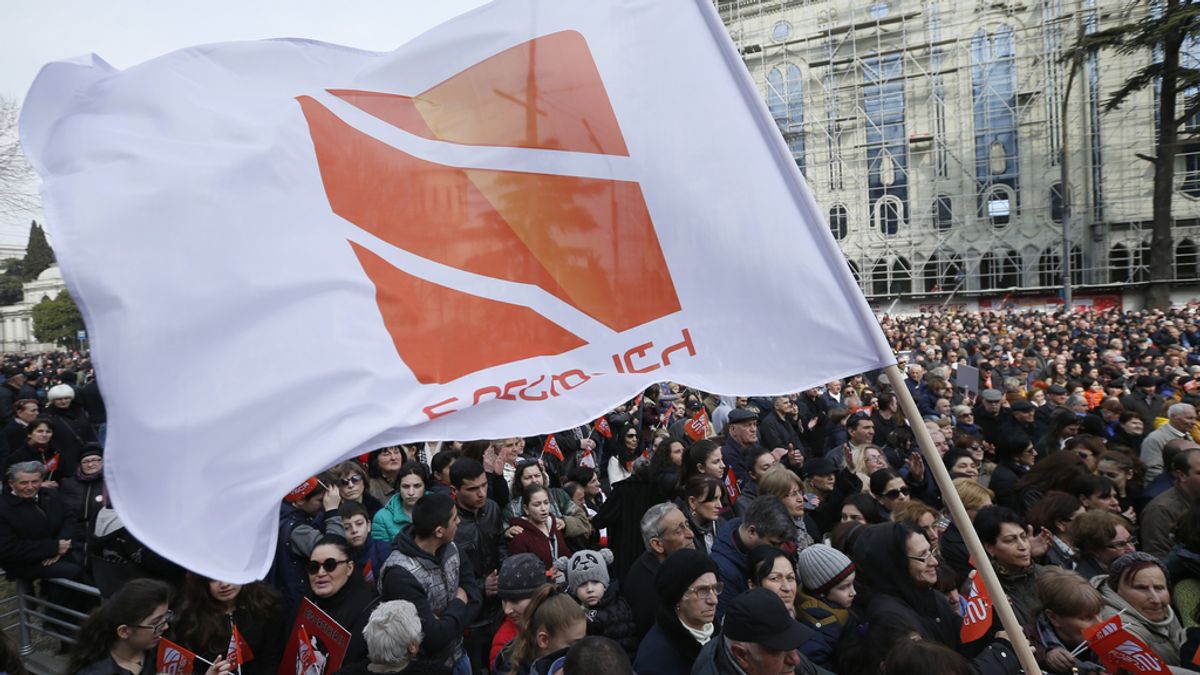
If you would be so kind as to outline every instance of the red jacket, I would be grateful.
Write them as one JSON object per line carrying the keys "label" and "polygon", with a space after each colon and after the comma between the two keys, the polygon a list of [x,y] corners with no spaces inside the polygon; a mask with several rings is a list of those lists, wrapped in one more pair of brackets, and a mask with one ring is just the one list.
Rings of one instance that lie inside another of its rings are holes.
{"label": "red jacket", "polygon": [[554,536],[548,537],[532,523],[523,518],[512,518],[509,522],[509,526],[519,526],[524,530],[512,539],[508,545],[509,556],[521,553],[533,553],[541,560],[548,570],[553,570],[555,558],[572,555],[572,551],[568,547],[561,531],[557,527],[558,520],[551,514],[550,519],[550,530]]}

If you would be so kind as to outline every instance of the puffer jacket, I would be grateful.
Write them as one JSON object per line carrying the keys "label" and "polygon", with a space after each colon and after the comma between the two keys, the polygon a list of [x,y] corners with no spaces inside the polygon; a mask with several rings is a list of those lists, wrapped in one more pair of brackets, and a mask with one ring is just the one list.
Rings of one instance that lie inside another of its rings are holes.
{"label": "puffer jacket", "polygon": [[383,507],[374,515],[372,522],[371,537],[390,544],[404,527],[412,523],[411,516],[403,510],[401,497],[398,493],[391,496]]}
{"label": "puffer jacket", "polygon": [[617,581],[613,579],[595,608],[584,608],[588,620],[587,634],[606,637],[616,641],[626,652],[632,662],[636,655],[639,641],[634,622],[632,610],[626,600],[620,595]]}
{"label": "puffer jacket", "polygon": [[849,626],[854,622],[850,610],[836,607],[823,597],[811,595],[801,589],[796,600],[796,619],[813,630],[815,634],[800,647],[800,651],[817,666],[832,670],[837,669],[836,656],[836,646]]}
{"label": "puffer jacket", "polygon": [[1106,605],[1101,611],[1101,618],[1106,620],[1123,611],[1122,620],[1125,628],[1144,642],[1170,666],[1180,666],[1180,648],[1186,640],[1186,634],[1175,613],[1173,608],[1168,605],[1167,619],[1155,622],[1148,619],[1130,605],[1118,592],[1111,589],[1108,584],[1109,574],[1094,576],[1089,582],[1101,593]]}

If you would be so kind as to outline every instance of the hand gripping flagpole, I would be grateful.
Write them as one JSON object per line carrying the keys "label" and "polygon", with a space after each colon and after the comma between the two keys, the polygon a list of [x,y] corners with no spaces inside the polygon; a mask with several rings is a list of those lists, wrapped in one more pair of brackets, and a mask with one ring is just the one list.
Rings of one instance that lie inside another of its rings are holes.
{"label": "hand gripping flagpole", "polygon": [[963,537],[976,568],[989,593],[992,604],[1022,667],[1027,675],[1042,673],[1027,640],[963,504],[953,484],[952,479],[935,447],[914,400],[904,381],[905,377],[896,364],[886,366],[885,371],[905,417],[911,427],[921,451],[926,460],[927,470],[931,471],[951,516]]}

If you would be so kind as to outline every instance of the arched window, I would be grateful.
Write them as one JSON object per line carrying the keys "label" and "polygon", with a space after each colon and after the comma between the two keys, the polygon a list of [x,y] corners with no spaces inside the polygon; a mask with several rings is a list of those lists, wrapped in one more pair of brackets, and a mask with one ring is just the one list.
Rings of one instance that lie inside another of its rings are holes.
{"label": "arched window", "polygon": [[[982,213],[992,219],[992,225],[1006,225],[1009,213],[1016,213],[1019,194],[1018,174],[1019,160],[1015,45],[1012,28],[1002,26],[990,34],[981,29],[974,35],[971,44],[972,87],[975,129],[975,176],[979,186],[980,208]],[[992,211],[1003,205],[998,204],[992,189],[996,185],[1005,185],[1009,190],[1003,223],[997,221]]]}
{"label": "arched window", "polygon": [[830,210],[829,215],[829,224],[830,230],[834,238],[838,240],[842,240],[847,236],[848,230],[848,214],[846,208],[842,205],[838,204],[833,206]]}
{"label": "arched window", "polygon": [[1038,265],[1038,286],[1048,287],[1061,285],[1061,269],[1060,256],[1056,249],[1048,248],[1043,250],[1039,258]]}
{"label": "arched window", "polygon": [[902,222],[902,215],[903,205],[898,199],[890,196],[880,199],[876,206],[876,219],[877,225],[881,233],[885,235],[893,235],[897,233]]}
{"label": "arched window", "polygon": [[1195,279],[1200,278],[1200,273],[1198,273],[1198,261],[1200,261],[1196,244],[1190,238],[1184,238],[1176,248],[1175,260],[1176,276],[1177,279]]}
{"label": "arched window", "polygon": [[950,196],[944,195],[938,195],[934,202],[933,209],[933,222],[936,230],[941,231],[945,231],[951,229],[953,225],[953,217],[952,204]]}
{"label": "arched window", "polygon": [[1013,210],[1013,202],[1012,195],[1006,186],[996,185],[990,189],[985,199],[983,215],[993,228],[1004,228],[1010,223]]}
{"label": "arched window", "polygon": [[862,286],[862,280],[860,272],[858,267],[853,261],[847,260],[847,264],[854,279],[856,284],[861,288]]}
{"label": "arched window", "polygon": [[912,294],[912,279],[911,266],[907,259],[899,255],[891,266],[891,282],[889,290],[890,295]]}
{"label": "arched window", "polygon": [[872,269],[871,276],[871,291],[873,295],[887,295],[889,291],[889,267],[886,260],[881,259],[875,263]]}
{"label": "arched window", "polygon": [[941,251],[932,254],[922,270],[922,277],[925,292],[931,293],[952,291],[958,288],[964,279],[961,256],[951,251]]}
{"label": "arched window", "polygon": [[1131,257],[1128,248],[1122,244],[1116,244],[1110,249],[1109,256],[1109,279],[1110,283],[1129,283],[1131,280]]}
{"label": "arched window", "polygon": [[1060,223],[1063,221],[1064,213],[1064,198],[1061,181],[1051,185],[1049,189],[1049,199],[1050,217],[1053,222]]}
{"label": "arched window", "polygon": [[988,252],[981,259],[979,270],[980,290],[997,290],[1020,287],[1020,260],[1018,254],[1011,249],[1004,249],[1000,251]]}
{"label": "arched window", "polygon": [[787,144],[798,167],[805,171],[805,148],[803,128],[804,120],[803,95],[803,79],[801,69],[792,63],[773,68],[767,76],[767,99],[768,107]]}
{"label": "arched window", "polygon": [[[900,54],[863,59],[862,64],[862,103],[865,116],[865,132],[867,165],[868,201],[878,220],[877,225],[884,235],[895,234],[898,227],[908,219],[908,140],[905,131],[906,104],[905,99],[904,60]],[[893,201],[894,207],[880,208],[885,199]]]}
{"label": "arched window", "polygon": [[1133,282],[1140,283],[1149,281],[1150,245],[1148,241],[1140,244],[1134,257],[1132,275],[1133,273]]}

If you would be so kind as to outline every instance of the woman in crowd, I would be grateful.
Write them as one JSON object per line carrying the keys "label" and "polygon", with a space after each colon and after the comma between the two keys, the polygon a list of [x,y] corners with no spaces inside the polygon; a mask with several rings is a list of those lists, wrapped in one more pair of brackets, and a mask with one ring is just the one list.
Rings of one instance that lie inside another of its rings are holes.
{"label": "woman in crowd", "polygon": [[978,464],[970,452],[964,449],[955,448],[946,452],[942,458],[945,466],[952,478],[958,478],[963,477],[978,481],[979,475],[979,468]]}
{"label": "woman in crowd", "polygon": [[363,504],[371,518],[382,508],[382,503],[367,491],[368,477],[367,472],[359,462],[353,460],[344,462],[333,469],[332,472],[337,482],[337,488],[343,502],[354,502]]}
{"label": "woman in crowd", "polygon": [[[124,585],[83,623],[70,656],[67,672],[78,675],[152,675],[157,672],[156,651],[162,636],[170,626],[173,616],[168,605],[171,593],[169,586],[161,581],[146,579],[134,579]],[[224,657],[206,653],[203,658],[211,658],[213,665],[208,668],[205,675],[224,675],[231,670]],[[223,649],[217,654],[224,655]]]}
{"label": "woman in crowd", "polygon": [[561,656],[576,642],[586,636],[587,620],[582,608],[572,597],[552,584],[544,584],[533,594],[523,615],[523,624],[515,639],[499,653],[492,675],[548,675],[552,663]]}
{"label": "woman in crowd", "polygon": [[765,588],[779,596],[790,614],[794,617],[798,588],[798,579],[792,562],[783,551],[772,546],[764,545],[753,549],[747,557],[747,579],[749,588]]}
{"label": "woman in crowd", "polygon": [[878,446],[868,445],[861,448],[852,449],[850,456],[853,461],[853,470],[865,486],[869,482],[869,477],[881,469],[890,468],[882,450]]}
{"label": "woman in crowd", "polygon": [[501,565],[497,579],[497,594],[501,601],[502,620],[493,637],[488,659],[488,665],[492,672],[498,672],[496,664],[501,651],[515,638],[524,626],[525,610],[529,605],[534,594],[547,583],[546,571],[540,559],[528,552],[506,558]]}
{"label": "woman in crowd", "polygon": [[1121,516],[1105,510],[1088,511],[1076,517],[1071,525],[1070,532],[1071,540],[1077,552],[1077,564],[1075,571],[1085,578],[1089,579],[1108,572],[1110,564],[1123,555],[1136,550],[1137,541],[1131,532],[1132,526]]}
{"label": "woman in crowd", "polygon": [[609,459],[607,465],[607,474],[610,487],[632,475],[634,462],[640,457],[642,450],[640,433],[636,427],[631,425],[620,431],[622,442],[617,446],[616,451]]}
{"label": "woman in crowd", "polygon": [[6,461],[6,466],[29,461],[41,462],[45,468],[45,476],[41,487],[51,489],[58,488],[61,478],[75,474],[79,458],[66,457],[52,444],[54,431],[50,419],[38,418],[27,426],[25,445],[11,452]]}
{"label": "woman in crowd", "polygon": [[911,523],[923,532],[933,548],[937,552],[941,534],[938,527],[938,521],[942,516],[937,510],[917,500],[912,500],[900,504],[892,511],[891,518],[893,522]]}
{"label": "woman in crowd", "polygon": [[803,481],[791,469],[777,463],[765,472],[759,480],[759,494],[764,495],[772,495],[779,498],[788,510],[795,526],[794,542],[796,551],[800,551],[820,539],[821,534],[814,520],[809,516],[805,507],[806,501]]}
{"label": "woman in crowd", "polygon": [[891,509],[897,505],[910,500],[910,490],[903,477],[897,472],[890,468],[882,468],[871,474],[869,483],[871,495],[876,501],[885,520],[890,517]]}
{"label": "woman in crowd", "polygon": [[1097,466],[1097,473],[1111,480],[1115,486],[1122,513],[1132,515],[1134,504],[1140,496],[1142,487],[1141,481],[1144,470],[1139,461],[1130,455],[1116,450],[1108,450],[1101,454]]}
{"label": "woman in crowd", "polygon": [[1105,510],[1120,514],[1121,509],[1115,485],[1108,479],[1102,476],[1088,473],[1084,473],[1074,477],[1069,487],[1069,493],[1078,498],[1086,510]]}
{"label": "woman in crowd", "polygon": [[718,532],[725,522],[720,514],[722,507],[723,484],[716,479],[706,475],[692,476],[684,486],[682,494],[676,503],[687,517],[694,536],[694,541],[696,548],[710,554]]}
{"label": "woman in crowd", "polygon": [[533,553],[543,562],[546,570],[554,570],[554,561],[561,556],[570,556],[571,552],[551,510],[549,490],[540,485],[532,485],[524,490],[521,498],[524,517],[509,519],[508,525],[522,530],[508,542],[508,551],[511,556],[521,553]]}
{"label": "woman in crowd", "polygon": [[1130,410],[1126,410],[1120,415],[1118,424],[1109,442],[1110,446],[1119,445],[1132,448],[1139,448],[1146,435],[1144,422],[1137,412]]}
{"label": "woman in crowd", "polygon": [[[601,483],[599,475],[594,468],[583,466],[576,466],[568,475],[568,479],[581,485],[584,491],[584,504],[589,517],[594,516],[599,510],[606,498]],[[674,488],[673,482],[670,488]]]}
{"label": "woman in crowd", "polygon": [[1031,470],[1018,480],[1015,487],[1018,497],[1017,504],[1020,508],[1012,508],[1019,513],[1023,513],[1035,502],[1051,490],[1070,491],[1070,486],[1075,477],[1087,471],[1082,460],[1076,453],[1056,451],[1047,457],[1038,460]]}
{"label": "woman in crowd", "polygon": [[998,504],[1017,510],[1020,505],[1016,485],[1033,466],[1037,459],[1037,453],[1033,443],[1024,433],[1009,433],[1001,436],[996,445],[996,465],[988,486],[994,493]]}
{"label": "woman in crowd", "polygon": [[1101,619],[1108,619],[1120,613],[1124,627],[1148,645],[1168,666],[1181,666],[1180,651],[1186,636],[1171,604],[1171,598],[1166,569],[1162,562],[1148,553],[1134,551],[1121,556],[1111,563],[1108,575],[1099,575],[1091,580],[1091,584],[1100,591],[1105,603],[1101,613]]}
{"label": "woman in crowd", "polygon": [[693,476],[706,475],[719,480],[724,480],[726,472],[726,467],[722,458],[721,447],[711,439],[703,439],[692,444],[687,450],[680,474],[681,487]]}
{"label": "woman in crowd", "polygon": [[356,568],[351,547],[344,538],[334,535],[324,535],[315,544],[305,568],[310,586],[308,598],[342,627],[350,633],[350,640],[344,656],[340,672],[360,672],[368,660],[366,645],[363,636],[363,630],[372,612],[379,602],[374,586],[367,583]]}
{"label": "woman in crowd", "polygon": [[549,499],[550,514],[562,525],[556,525],[564,530],[564,537],[569,538],[591,535],[592,525],[567,494],[560,488],[548,487],[548,477],[540,462],[534,459],[526,459],[519,462],[510,490],[511,500],[505,508],[503,515],[505,522],[525,516],[523,497],[527,490],[535,486],[540,486],[546,489]]}
{"label": "woman in crowd", "polygon": [[370,452],[368,460],[368,468],[369,482],[367,488],[368,493],[380,504],[386,504],[396,492],[396,478],[402,465],[406,460],[404,449],[399,446],[390,446]]}
{"label": "woman in crowd", "polygon": [[1079,430],[1079,419],[1072,410],[1058,409],[1050,417],[1049,426],[1038,445],[1038,454],[1043,460],[1063,449],[1067,440],[1074,436]]}
{"label": "woman in crowd", "polygon": [[90,444],[84,450],[74,476],[62,478],[59,489],[59,496],[69,516],[76,522],[80,532],[93,533],[97,515],[104,505],[105,483],[103,473],[103,449],[97,444]]}
{"label": "woman in crowd", "polygon": [[1100,613],[1105,604],[1099,592],[1080,576],[1067,570],[1048,568],[1040,575],[1037,582],[1037,591],[1041,609],[1033,623],[1026,624],[1025,631],[1040,666],[1052,673],[1087,675],[1104,675],[1097,656],[1089,648],[1072,655],[1077,646],[1085,643],[1084,629],[1100,621]]}
{"label": "woman in crowd", "polygon": [[412,522],[412,511],[417,501],[428,492],[428,471],[422,463],[409,461],[403,464],[395,475],[397,490],[373,517],[371,537],[389,544],[403,528]]}
{"label": "woman in crowd", "polygon": [[[879,665],[897,642],[917,635],[920,639],[939,643],[958,650],[961,619],[951,608],[945,597],[934,589],[937,579],[938,561],[924,535],[911,525],[902,523],[884,523],[867,527],[856,543],[854,558],[859,581],[870,590],[870,599],[866,607],[867,641],[861,650],[864,661],[860,668],[847,668],[842,672],[879,672]],[[1009,659],[1015,659],[1005,636],[1000,634],[974,661],[981,673],[1007,672],[1011,669],[1000,665]]]}
{"label": "woman in crowd", "polygon": [[992,506],[980,510],[974,521],[974,526],[1020,623],[1027,624],[1031,622],[1038,605],[1037,579],[1043,568],[1034,563],[1034,559],[1044,553],[1049,543],[1049,534],[1042,534],[1039,540],[1031,540],[1026,523],[1018,514],[1004,507]]}
{"label": "woman in crowd", "polygon": [[172,640],[197,654],[204,656],[226,653],[230,645],[234,626],[245,644],[240,670],[245,675],[274,675],[277,671],[286,634],[280,594],[268,584],[260,582],[243,585],[217,581],[195,574],[189,574],[185,579],[179,603],[178,619],[172,627]]}
{"label": "woman in crowd", "polygon": [[[971,568],[970,559],[963,536],[956,523],[951,520],[939,540],[939,553],[941,558],[956,575],[953,586],[957,588],[966,580]],[[967,478],[960,478],[953,481],[956,490],[972,523],[980,510],[993,505],[993,494],[990,490]]]}
{"label": "woman in crowd", "polygon": [[717,635],[714,623],[718,601],[723,585],[718,579],[718,569],[715,562],[706,554],[690,549],[680,549],[664,559],[656,576],[656,591],[660,600],[654,625],[641,641],[634,664],[634,671],[640,675],[689,675],[701,648]]}
{"label": "woman in crowd", "polygon": [[760,493],[759,482],[765,473],[776,464],[776,460],[771,451],[760,445],[752,445],[743,450],[742,455],[748,470],[748,477],[741,487],[741,493],[734,505],[733,513],[737,517],[742,517],[751,504]]}
{"label": "woman in crowd", "polygon": [[664,439],[657,448],[652,450],[647,468],[650,475],[654,477],[658,488],[662,494],[673,495],[678,485],[685,449],[682,441],[675,439]]}
{"label": "woman in crowd", "polygon": [[885,522],[887,518],[882,512],[877,501],[869,495],[864,493],[857,493],[849,496],[842,502],[840,522],[859,522],[865,524],[873,524]]}
{"label": "woman in crowd", "polygon": [[1067,570],[1073,570],[1076,564],[1075,553],[1070,532],[1070,527],[1075,518],[1085,512],[1083,505],[1075,496],[1059,491],[1051,491],[1033,505],[1028,511],[1028,522],[1035,532],[1048,531],[1050,540],[1050,545],[1043,559],[1045,564],[1060,567]]}
{"label": "woman in crowd", "polygon": [[1080,433],[1069,440],[1066,445],[1067,451],[1074,451],[1083,460],[1086,470],[1090,473],[1096,473],[1100,456],[1105,452],[1105,444],[1103,439],[1098,436],[1091,434]]}

